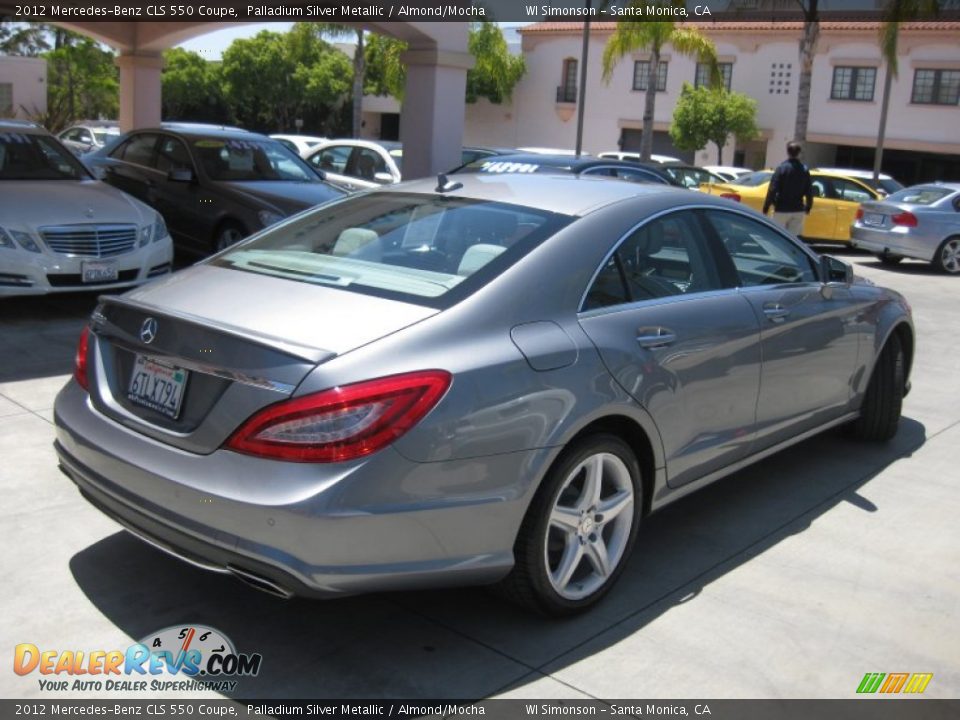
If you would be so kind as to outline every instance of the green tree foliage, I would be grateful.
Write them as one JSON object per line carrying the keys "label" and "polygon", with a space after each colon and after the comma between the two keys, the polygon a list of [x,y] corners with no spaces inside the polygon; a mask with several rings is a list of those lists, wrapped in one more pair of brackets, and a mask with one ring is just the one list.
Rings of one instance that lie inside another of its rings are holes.
{"label": "green tree foliage", "polygon": [[296,23],[289,33],[263,31],[252,38],[235,40],[223,54],[221,70],[226,97],[240,123],[247,127],[268,132],[295,131],[295,119],[303,119],[305,132],[331,134],[338,130],[343,120],[342,106],[351,86],[351,65],[346,56],[321,39],[309,23]]}
{"label": "green tree foliage", "polygon": [[684,83],[680,97],[677,102],[669,132],[676,147],[682,150],[701,150],[711,141],[716,145],[718,152],[718,164],[722,164],[722,149],[729,135],[734,134],[740,142],[754,139],[758,134],[756,120],[757,102],[750,97],[741,93],[727,91],[723,88],[693,87],[688,83]]}
{"label": "green tree foliage", "polygon": [[[474,56],[475,66],[467,72],[466,91],[466,101],[472,103],[483,97],[498,104],[510,99],[514,88],[526,71],[524,58],[511,55],[500,28],[493,22],[478,22],[471,25],[468,41],[468,51]],[[406,72],[400,56],[407,48],[407,42],[380,35],[371,35],[367,41],[366,52],[366,74],[365,93],[376,95],[390,95],[402,101],[406,80]]]}
{"label": "green tree foliage", "polygon": [[35,57],[51,48],[50,37],[48,26],[38,23],[26,23],[0,22],[0,55],[10,55]]}
{"label": "green tree foliage", "polygon": [[377,95],[389,95],[402,100],[404,92],[406,77],[405,69],[401,60],[401,55],[407,48],[407,42],[383,35],[373,34],[367,39],[365,51],[365,63],[366,69],[364,89],[364,94]]}
{"label": "green tree foliage", "polygon": [[[652,152],[653,132],[657,80],[661,54],[665,45],[670,44],[677,53],[694,57],[710,66],[712,82],[719,85],[720,77],[715,45],[695,27],[670,21],[618,21],[615,30],[605,45],[602,61],[604,81],[609,82],[616,64],[624,57],[639,52],[646,51],[650,53],[640,152],[642,159],[649,160]],[[684,6],[683,0],[633,0],[630,5],[638,10],[650,6]]]}
{"label": "green tree foliage", "polygon": [[[114,54],[90,38],[70,33],[69,40],[55,49],[43,54],[48,63],[48,107],[62,108],[64,115],[71,122],[83,119],[114,118],[118,115],[119,77]],[[53,132],[62,129],[48,126],[48,130]]]}
{"label": "green tree foliage", "polygon": [[495,23],[485,21],[474,24],[471,28],[468,41],[468,49],[475,59],[475,66],[467,72],[466,101],[473,104],[480,97],[484,97],[496,104],[510,99],[514,88],[526,71],[524,57],[511,55],[501,30]]}
{"label": "green tree foliage", "polygon": [[232,114],[224,96],[220,64],[207,61],[197,53],[180,48],[173,48],[163,52],[164,67],[162,74],[162,117],[166,120],[185,120],[201,122],[228,123],[233,121]]}

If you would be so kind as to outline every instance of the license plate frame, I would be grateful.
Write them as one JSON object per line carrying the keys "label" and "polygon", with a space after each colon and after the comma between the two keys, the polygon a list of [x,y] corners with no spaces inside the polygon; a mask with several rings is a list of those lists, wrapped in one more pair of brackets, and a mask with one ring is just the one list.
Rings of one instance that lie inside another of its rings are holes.
{"label": "license plate frame", "polygon": [[884,215],[881,213],[865,213],[863,217],[863,224],[873,227],[882,227],[884,224]]}
{"label": "license plate frame", "polygon": [[172,420],[178,419],[182,410],[182,406],[190,371],[175,366],[166,364],[139,353],[135,356],[133,367],[127,387],[126,398],[133,404],[150,409]]}
{"label": "license plate frame", "polygon": [[116,262],[111,260],[99,260],[95,261],[81,261],[81,279],[83,283],[93,283],[114,282],[118,281],[119,273]]}

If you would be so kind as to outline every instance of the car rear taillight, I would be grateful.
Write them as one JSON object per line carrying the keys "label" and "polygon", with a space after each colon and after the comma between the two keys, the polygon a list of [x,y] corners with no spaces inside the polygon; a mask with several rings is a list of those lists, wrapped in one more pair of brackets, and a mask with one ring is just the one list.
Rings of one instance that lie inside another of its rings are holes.
{"label": "car rear taillight", "polygon": [[87,358],[89,342],[89,326],[85,326],[81,334],[78,343],[75,358],[74,379],[84,390],[88,390],[87,365]]}
{"label": "car rear taillight", "polygon": [[732,192],[725,192],[720,194],[720,197],[732,200],[736,202],[741,202],[741,197],[738,193]]}
{"label": "car rear taillight", "polygon": [[862,220],[864,213],[862,207],[858,207],[856,211],[855,218],[857,220]]}
{"label": "car rear taillight", "polygon": [[250,417],[225,443],[227,449],[264,458],[296,462],[338,462],[366,456],[386,446],[406,433],[436,405],[450,386],[451,374],[441,370],[427,370],[391,376],[334,388],[271,405]]}
{"label": "car rear taillight", "polygon": [[916,227],[918,223],[917,218],[914,214],[907,211],[905,211],[892,216],[891,215],[891,220],[894,225],[897,225],[909,227]]}

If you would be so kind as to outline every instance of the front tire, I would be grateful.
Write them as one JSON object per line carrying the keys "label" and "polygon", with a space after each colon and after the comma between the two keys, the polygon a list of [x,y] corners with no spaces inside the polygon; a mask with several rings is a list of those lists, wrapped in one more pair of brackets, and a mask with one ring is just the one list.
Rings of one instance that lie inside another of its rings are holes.
{"label": "front tire", "polygon": [[877,361],[861,409],[860,417],[851,425],[853,435],[858,439],[874,441],[886,441],[892,438],[896,433],[902,409],[902,403],[905,384],[905,357],[898,334],[895,330],[890,336]]}
{"label": "front tire", "polygon": [[960,236],[955,236],[946,239],[940,246],[937,251],[933,261],[934,267],[941,272],[951,275],[960,274]]}
{"label": "front tire", "polygon": [[600,600],[611,588],[622,572],[635,542],[642,503],[641,475],[636,456],[620,438],[608,434],[599,434],[582,439],[565,450],[540,487],[523,521],[514,547],[515,565],[509,576],[501,583],[501,591],[512,600],[549,616],[569,615],[585,610]]}

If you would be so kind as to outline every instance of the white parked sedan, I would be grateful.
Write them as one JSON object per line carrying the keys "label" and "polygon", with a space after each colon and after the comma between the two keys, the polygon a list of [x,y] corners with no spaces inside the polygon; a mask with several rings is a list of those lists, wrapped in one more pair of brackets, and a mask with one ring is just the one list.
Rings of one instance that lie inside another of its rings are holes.
{"label": "white parked sedan", "polygon": [[44,294],[52,292],[131,287],[171,272],[173,245],[161,216],[149,206],[96,179],[63,145],[39,126],[25,121],[0,120],[0,296]]}

